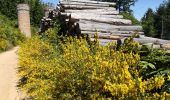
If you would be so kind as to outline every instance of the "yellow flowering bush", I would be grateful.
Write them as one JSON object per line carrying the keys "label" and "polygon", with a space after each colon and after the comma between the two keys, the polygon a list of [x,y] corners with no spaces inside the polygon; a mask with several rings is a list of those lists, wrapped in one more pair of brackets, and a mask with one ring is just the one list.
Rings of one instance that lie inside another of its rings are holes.
{"label": "yellow flowering bush", "polygon": [[5,51],[8,47],[8,41],[4,39],[1,38],[0,41],[0,51]]}
{"label": "yellow flowering bush", "polygon": [[[35,37],[25,42],[27,43],[21,45],[21,47],[18,52],[19,56],[19,61],[18,74],[21,78],[20,82],[19,84],[22,90],[27,91],[30,97],[35,97],[33,98],[39,100],[41,99],[45,100],[50,99],[52,99],[52,94],[54,89],[55,83],[55,70],[59,67],[56,67],[57,61],[54,49],[53,48],[48,42],[41,41],[39,38]],[[43,99],[44,97],[46,99]]]}
{"label": "yellow flowering bush", "polygon": [[[100,46],[97,40],[93,43],[89,43],[84,39],[80,37],[78,38],[74,37],[68,37],[63,40],[57,39],[54,43],[47,38],[38,37],[34,37],[23,44],[18,52],[19,56],[19,60],[18,75],[21,77],[20,84],[21,89],[27,92],[29,96],[36,100],[45,100],[68,99],[102,99],[106,98],[111,99],[125,99],[128,97],[129,100],[136,99],[141,99],[143,95],[151,100],[150,95],[154,89],[160,89],[164,82],[164,78],[161,76],[154,76],[148,79],[144,79],[139,75],[139,71],[137,65],[140,61],[140,57],[137,52],[132,51],[135,49],[128,49],[127,48],[128,52],[120,49],[127,46],[124,43],[119,50],[116,50],[117,46],[115,43],[111,43],[106,46]],[[159,97],[162,95],[153,92],[153,97]],[[50,29],[46,34],[50,31],[53,32]]]}

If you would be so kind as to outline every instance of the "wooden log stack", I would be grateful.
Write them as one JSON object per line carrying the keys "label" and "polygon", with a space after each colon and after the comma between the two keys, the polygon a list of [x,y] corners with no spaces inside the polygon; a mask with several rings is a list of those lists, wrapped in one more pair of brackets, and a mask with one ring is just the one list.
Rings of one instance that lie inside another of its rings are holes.
{"label": "wooden log stack", "polygon": [[[137,25],[132,25],[132,21],[124,18],[115,8],[116,3],[112,2],[102,2],[102,0],[60,0],[60,2],[56,9],[53,10],[49,12],[49,16],[47,18],[43,19],[44,23],[50,21],[52,21],[48,19],[58,18],[61,23],[61,31],[63,34],[72,35],[89,35],[93,42],[95,33],[98,33],[99,38],[99,42],[103,45],[107,44],[108,42],[115,41],[119,42],[121,41],[123,42],[126,37],[129,37],[137,33],[139,34],[139,37],[134,39],[134,40],[139,42],[143,44],[152,43],[150,44],[155,44],[155,41],[159,41],[159,45],[163,47],[168,47],[170,43],[170,41],[163,40],[144,36],[143,30],[141,26]],[[46,24],[41,25],[45,27]],[[45,28],[46,29],[42,31],[44,31],[47,29]],[[52,16],[54,17],[49,17]]]}
{"label": "wooden log stack", "polygon": [[[128,37],[134,35],[137,31],[139,34],[143,34],[141,26],[133,25],[132,24],[131,20],[125,19],[119,13],[114,7],[117,4],[113,2],[106,2],[91,0],[60,0],[59,6],[60,10],[58,13],[59,13],[59,18],[64,24],[67,31],[67,34],[82,34],[86,35],[86,34],[90,36],[93,41],[94,34],[97,32],[99,36],[99,42],[101,38],[101,42],[107,43],[107,41],[120,39],[126,37]],[[114,36],[117,38],[112,38]]]}

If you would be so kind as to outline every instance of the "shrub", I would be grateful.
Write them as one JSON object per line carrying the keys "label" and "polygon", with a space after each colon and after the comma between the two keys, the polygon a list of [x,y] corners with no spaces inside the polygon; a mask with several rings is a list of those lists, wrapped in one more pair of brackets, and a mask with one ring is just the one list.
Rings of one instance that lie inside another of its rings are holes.
{"label": "shrub", "polygon": [[3,39],[0,39],[0,51],[4,51],[8,48],[8,44],[9,44],[7,40]]}
{"label": "shrub", "polygon": [[[34,37],[22,45],[19,51],[19,63],[18,74],[21,76],[20,87],[28,93],[28,95],[36,100],[45,99],[43,100],[52,99],[52,100],[59,99],[85,99],[108,98],[117,98],[124,99],[127,97],[130,99],[139,99],[143,96],[152,95],[152,90],[156,89],[157,90],[161,88],[165,81],[163,76],[155,76],[145,79],[140,76],[139,69],[137,66],[140,60],[140,57],[136,51],[134,53],[134,48],[126,49],[128,52],[123,51],[121,48],[127,47],[124,43],[119,50],[116,50],[117,47],[115,43],[111,43],[106,46],[100,46],[97,41],[89,45],[87,41],[81,38],[79,39],[70,37],[60,41],[56,36],[57,42],[52,42],[47,38]],[[155,93],[153,97],[159,97],[160,94]],[[130,44],[136,46],[136,43],[132,42],[134,44]],[[53,30],[51,30],[44,34],[46,34]]]}
{"label": "shrub", "polygon": [[122,12],[121,15],[124,15],[122,16],[126,19],[128,19],[132,21],[132,24],[138,25],[142,24],[134,17],[134,15],[126,12]]}
{"label": "shrub", "polygon": [[170,74],[170,69],[169,71],[170,63],[170,57],[168,51],[165,49],[155,49],[149,48],[151,49],[144,50],[146,51],[141,53],[142,57],[141,55],[141,60],[146,62],[151,63],[154,65],[154,68],[146,68],[146,71],[141,72],[141,73],[144,79],[145,78],[149,78],[153,76],[164,76],[165,80],[165,84],[163,85],[161,90],[158,90],[162,92],[162,91],[170,93],[170,89],[169,84],[170,86],[170,80],[167,79],[167,78]]}
{"label": "shrub", "polygon": [[56,78],[55,78],[57,73],[55,73],[59,66],[58,65],[57,60],[58,62],[57,55],[55,55],[55,52],[52,46],[47,42],[42,41],[38,38],[36,37],[26,41],[26,43],[21,45],[21,48],[18,53],[19,55],[19,63],[20,67],[18,69],[18,74],[22,77],[21,81],[20,86],[24,91],[26,90],[30,96],[35,98],[33,99],[40,100],[44,99],[42,100],[52,99],[55,88],[55,82],[57,82]]}
{"label": "shrub", "polygon": [[8,49],[19,44],[20,42],[24,41],[24,39],[25,37],[21,34],[17,28],[15,28],[15,22],[13,21],[11,21],[6,18],[5,17],[5,16],[0,15],[0,51],[3,51]]}

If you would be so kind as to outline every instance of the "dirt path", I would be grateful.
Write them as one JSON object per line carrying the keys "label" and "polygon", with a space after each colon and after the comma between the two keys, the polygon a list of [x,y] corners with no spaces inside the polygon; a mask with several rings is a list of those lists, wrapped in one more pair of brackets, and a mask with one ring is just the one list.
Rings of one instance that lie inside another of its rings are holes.
{"label": "dirt path", "polygon": [[17,84],[16,70],[17,64],[17,57],[16,53],[18,49],[18,47],[13,48],[12,50],[2,53],[0,53],[0,100],[19,100],[19,92],[18,94],[16,86]]}

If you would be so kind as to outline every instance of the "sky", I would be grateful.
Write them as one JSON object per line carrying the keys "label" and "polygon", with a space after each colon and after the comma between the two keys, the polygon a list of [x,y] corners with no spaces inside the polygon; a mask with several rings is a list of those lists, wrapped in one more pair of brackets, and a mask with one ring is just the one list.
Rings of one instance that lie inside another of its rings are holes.
{"label": "sky", "polygon": [[162,2],[163,3],[164,0],[139,0],[134,4],[136,5],[132,7],[132,8],[134,12],[133,13],[135,17],[139,20],[143,17],[148,8],[152,8],[155,12],[156,10],[159,6]]}
{"label": "sky", "polygon": [[[156,8],[158,8],[161,3],[163,3],[164,0],[139,0],[134,4],[136,5],[132,7],[132,8],[134,12],[133,13],[135,17],[139,20],[141,19],[147,10],[148,8],[152,8],[155,12]],[[56,4],[55,5],[60,1],[58,0],[43,0],[41,1],[48,2]]]}

